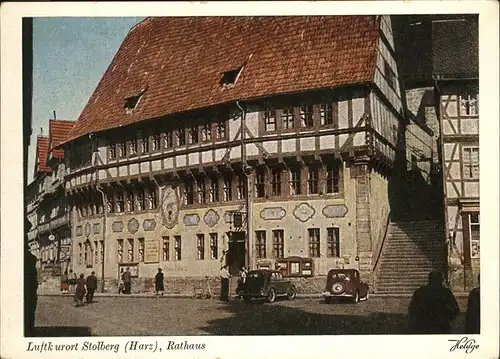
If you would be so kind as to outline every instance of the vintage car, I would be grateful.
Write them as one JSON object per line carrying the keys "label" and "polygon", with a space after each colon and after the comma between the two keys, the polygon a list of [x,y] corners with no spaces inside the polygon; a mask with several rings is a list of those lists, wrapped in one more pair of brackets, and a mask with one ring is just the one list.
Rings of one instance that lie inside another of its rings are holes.
{"label": "vintage car", "polygon": [[247,273],[246,282],[240,285],[237,294],[246,302],[250,301],[253,298],[263,298],[267,300],[267,302],[272,303],[280,296],[285,296],[292,301],[296,296],[296,288],[291,282],[291,281],[284,278],[282,273],[276,270],[260,269],[258,270],[252,270]]}
{"label": "vintage car", "polygon": [[325,302],[330,303],[333,298],[351,298],[354,303],[358,303],[360,300],[363,301],[369,299],[369,285],[361,281],[359,271],[355,269],[333,269],[328,272],[326,287],[323,295]]}

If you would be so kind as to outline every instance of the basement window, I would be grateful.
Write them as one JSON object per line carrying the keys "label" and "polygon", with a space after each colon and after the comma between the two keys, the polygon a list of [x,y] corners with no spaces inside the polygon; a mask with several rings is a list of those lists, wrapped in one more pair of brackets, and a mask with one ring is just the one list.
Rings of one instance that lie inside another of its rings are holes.
{"label": "basement window", "polygon": [[235,84],[243,68],[244,67],[239,67],[234,69],[223,72],[222,77],[220,81],[220,84],[223,89],[230,88],[234,87]]}

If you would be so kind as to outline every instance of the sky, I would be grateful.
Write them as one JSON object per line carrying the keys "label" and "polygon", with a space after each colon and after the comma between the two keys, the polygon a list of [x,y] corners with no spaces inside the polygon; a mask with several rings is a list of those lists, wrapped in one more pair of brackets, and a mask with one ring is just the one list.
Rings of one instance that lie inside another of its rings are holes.
{"label": "sky", "polygon": [[56,118],[62,120],[76,120],[80,114],[131,27],[143,19],[134,17],[110,18],[33,18],[33,69],[32,134],[30,144],[28,162],[28,180],[32,181],[36,150],[36,140],[42,129],[44,135],[48,135],[49,119],[53,119],[53,111],[56,110]]}

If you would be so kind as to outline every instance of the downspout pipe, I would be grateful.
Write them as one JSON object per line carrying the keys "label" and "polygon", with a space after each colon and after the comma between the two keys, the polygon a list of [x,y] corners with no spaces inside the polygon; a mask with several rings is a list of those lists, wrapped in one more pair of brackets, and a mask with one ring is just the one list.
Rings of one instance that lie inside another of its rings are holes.
{"label": "downspout pipe", "polygon": [[254,254],[253,231],[253,214],[252,210],[253,204],[253,194],[252,187],[251,178],[247,172],[250,169],[247,164],[246,149],[245,143],[246,133],[246,112],[241,106],[239,101],[236,101],[236,105],[241,112],[241,148],[242,170],[244,177],[245,175],[247,191],[246,196],[246,206],[247,238],[246,244],[247,256],[247,265],[248,269],[253,269],[255,266],[254,260],[255,258]]}

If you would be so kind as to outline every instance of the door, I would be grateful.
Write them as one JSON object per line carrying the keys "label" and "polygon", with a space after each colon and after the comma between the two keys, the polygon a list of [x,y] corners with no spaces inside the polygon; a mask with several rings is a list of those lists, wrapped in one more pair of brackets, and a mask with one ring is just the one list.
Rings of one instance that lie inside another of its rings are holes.
{"label": "door", "polygon": [[233,276],[238,275],[240,270],[241,270],[242,266],[246,266],[245,260],[246,256],[245,245],[245,232],[229,232],[228,235],[229,240],[228,243],[228,252],[226,255],[226,263],[229,267],[229,273]]}

